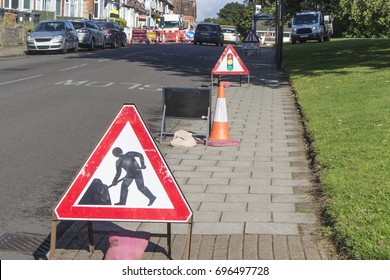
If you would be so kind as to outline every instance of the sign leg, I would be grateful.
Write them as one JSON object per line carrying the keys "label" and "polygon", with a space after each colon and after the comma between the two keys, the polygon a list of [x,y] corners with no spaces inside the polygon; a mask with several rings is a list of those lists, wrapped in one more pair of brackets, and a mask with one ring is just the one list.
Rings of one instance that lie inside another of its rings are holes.
{"label": "sign leg", "polygon": [[191,220],[188,224],[188,228],[187,245],[187,260],[190,260],[191,250],[192,233],[192,217]]}
{"label": "sign leg", "polygon": [[88,221],[87,223],[88,229],[88,235],[89,245],[89,249],[90,253],[93,253],[95,250],[93,235],[93,231],[92,222]]}
{"label": "sign leg", "polygon": [[168,254],[168,258],[171,259],[171,249],[172,251],[171,244],[171,223],[167,223],[167,240]]}
{"label": "sign leg", "polygon": [[50,245],[50,250],[49,259],[51,260],[55,260],[56,256],[55,257],[56,243],[57,223],[57,220],[53,219],[52,222],[51,238]]}

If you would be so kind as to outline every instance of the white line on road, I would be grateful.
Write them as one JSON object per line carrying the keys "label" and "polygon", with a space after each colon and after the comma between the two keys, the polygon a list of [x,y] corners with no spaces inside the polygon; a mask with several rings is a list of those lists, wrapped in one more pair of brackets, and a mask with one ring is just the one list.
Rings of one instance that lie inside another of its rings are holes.
{"label": "white line on road", "polygon": [[61,71],[65,71],[74,69],[88,65],[89,64],[83,64],[79,65],[63,69],[59,70],[61,73]]}
{"label": "white line on road", "polygon": [[44,75],[42,74],[34,76],[33,76],[19,79],[5,82],[0,83],[0,85],[3,85],[17,82],[26,80],[33,79]]}
{"label": "white line on road", "polygon": [[101,62],[109,61],[111,59],[102,59],[97,61],[100,63]]}

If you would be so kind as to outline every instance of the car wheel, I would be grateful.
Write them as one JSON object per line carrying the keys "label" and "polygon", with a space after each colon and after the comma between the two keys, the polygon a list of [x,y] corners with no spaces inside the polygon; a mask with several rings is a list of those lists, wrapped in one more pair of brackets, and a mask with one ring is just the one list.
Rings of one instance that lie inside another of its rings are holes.
{"label": "car wheel", "polygon": [[113,48],[117,48],[117,41],[115,37],[111,46]]}
{"label": "car wheel", "polygon": [[75,46],[73,50],[76,54],[79,50],[79,45],[78,41],[77,41]]}
{"label": "car wheel", "polygon": [[126,38],[127,37],[123,38],[121,46],[124,47],[128,46],[127,45]]}
{"label": "car wheel", "polygon": [[68,52],[68,43],[67,40],[64,44],[62,52],[63,54],[67,54]]}
{"label": "car wheel", "polygon": [[88,49],[91,51],[93,51],[95,48],[95,42],[94,38],[92,38]]}

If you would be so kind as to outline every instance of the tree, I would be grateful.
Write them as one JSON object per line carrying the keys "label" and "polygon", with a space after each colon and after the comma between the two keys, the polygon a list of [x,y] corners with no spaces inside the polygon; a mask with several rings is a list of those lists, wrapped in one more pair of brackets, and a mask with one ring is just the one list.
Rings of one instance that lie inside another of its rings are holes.
{"label": "tree", "polygon": [[[292,16],[297,12],[305,9],[314,10],[320,10],[329,15],[333,15],[334,21],[333,23],[334,33],[340,36],[355,37],[373,37],[390,38],[390,0],[295,0],[279,0],[283,1],[284,13],[284,17],[286,22],[291,20]],[[276,16],[276,0],[245,0],[244,4],[230,3],[241,5],[244,7],[232,6],[225,10],[226,6],[220,10],[223,22],[228,21],[241,28],[240,32],[245,32],[250,28],[254,10],[254,5],[262,5],[262,13],[267,13]],[[230,13],[230,9],[236,9],[241,12]]]}
{"label": "tree", "polygon": [[237,31],[242,34],[246,32],[250,28],[253,15],[253,10],[249,11],[247,7],[243,4],[235,2],[233,3],[228,3],[219,11],[218,16],[218,23],[222,25],[233,25],[237,27]]}
{"label": "tree", "polygon": [[335,11],[335,15],[345,26],[344,35],[352,37],[377,37],[390,38],[390,1],[386,0],[373,0],[369,1],[363,0],[339,0],[339,10]]}

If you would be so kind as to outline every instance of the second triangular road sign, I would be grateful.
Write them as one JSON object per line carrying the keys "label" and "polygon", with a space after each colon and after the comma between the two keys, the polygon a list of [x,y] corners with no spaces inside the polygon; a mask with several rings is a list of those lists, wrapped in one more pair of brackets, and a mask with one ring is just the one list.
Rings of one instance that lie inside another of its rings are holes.
{"label": "second triangular road sign", "polygon": [[238,55],[234,48],[230,45],[228,45],[219,59],[212,72],[213,75],[248,75],[249,73],[248,69],[246,67]]}

